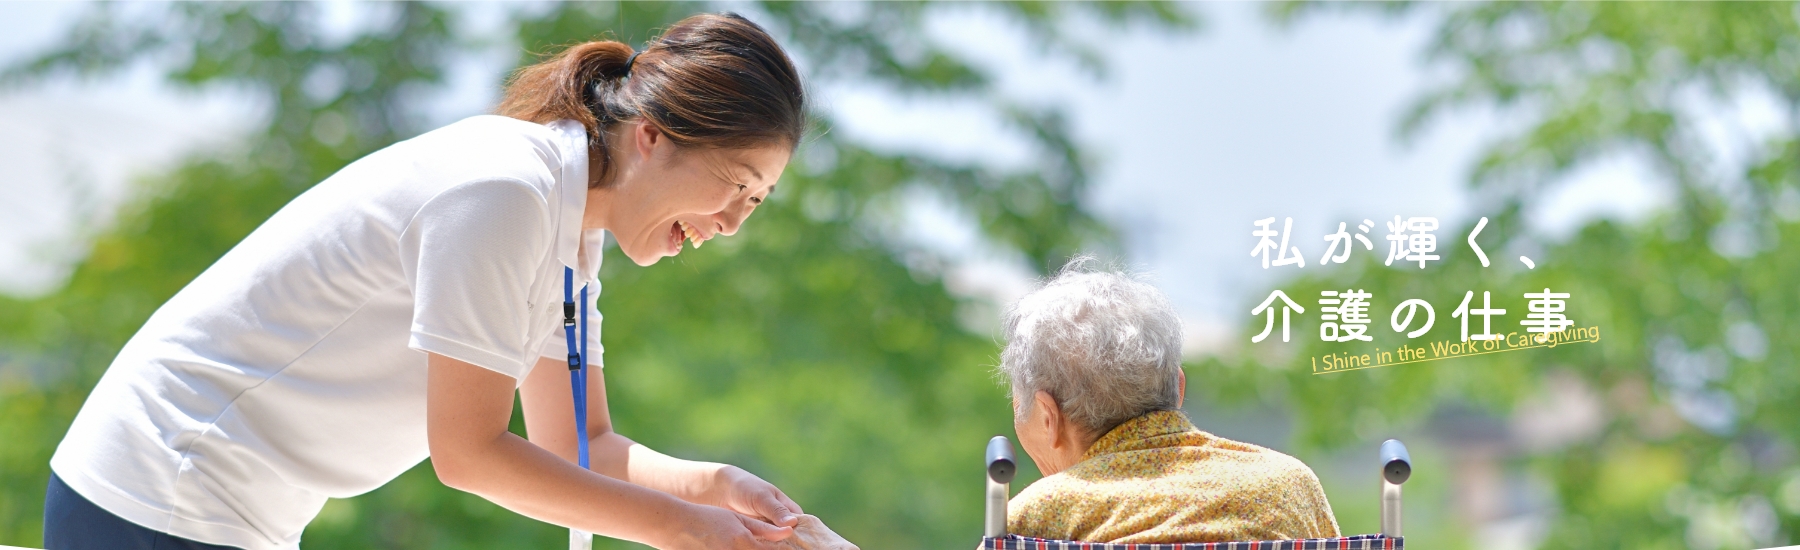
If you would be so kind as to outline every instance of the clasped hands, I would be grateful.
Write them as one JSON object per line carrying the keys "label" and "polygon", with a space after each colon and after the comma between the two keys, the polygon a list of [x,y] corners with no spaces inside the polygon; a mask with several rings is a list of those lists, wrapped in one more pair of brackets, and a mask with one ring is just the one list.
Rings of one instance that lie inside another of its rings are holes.
{"label": "clasped hands", "polygon": [[805,514],[801,507],[773,485],[736,466],[725,466],[718,471],[719,479],[701,501],[714,506],[696,506],[696,516],[676,527],[675,535],[666,549],[671,550],[757,549],[780,550],[859,550],[856,546],[831,531],[815,516]]}

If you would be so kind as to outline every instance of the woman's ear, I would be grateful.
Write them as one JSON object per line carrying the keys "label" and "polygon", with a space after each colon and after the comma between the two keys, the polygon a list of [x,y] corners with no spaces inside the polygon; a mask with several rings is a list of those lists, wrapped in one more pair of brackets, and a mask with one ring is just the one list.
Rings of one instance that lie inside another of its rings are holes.
{"label": "woman's ear", "polygon": [[630,122],[630,142],[640,158],[649,159],[656,148],[666,140],[666,136],[654,125],[642,120]]}

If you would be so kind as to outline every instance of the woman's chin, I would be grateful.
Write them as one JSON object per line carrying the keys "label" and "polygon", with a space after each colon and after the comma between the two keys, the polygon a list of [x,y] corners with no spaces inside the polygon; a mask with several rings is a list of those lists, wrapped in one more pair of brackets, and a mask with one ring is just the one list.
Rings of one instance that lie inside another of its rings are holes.
{"label": "woman's chin", "polygon": [[647,267],[655,264],[668,254],[653,252],[645,253],[644,251],[622,250],[627,257],[635,264],[643,267]]}
{"label": "woman's chin", "polygon": [[641,256],[629,256],[635,264],[643,267],[647,267],[657,263],[665,256],[660,254],[651,254],[653,255]]}

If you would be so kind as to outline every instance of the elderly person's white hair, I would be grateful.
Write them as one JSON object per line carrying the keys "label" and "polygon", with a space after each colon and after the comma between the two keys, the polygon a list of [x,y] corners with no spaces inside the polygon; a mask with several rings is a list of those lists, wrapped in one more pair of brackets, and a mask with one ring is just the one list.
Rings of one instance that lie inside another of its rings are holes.
{"label": "elderly person's white hair", "polygon": [[1047,391],[1071,422],[1099,436],[1129,419],[1154,411],[1179,409],[1181,361],[1181,323],[1166,295],[1137,276],[1111,269],[1092,270],[1093,257],[1075,256],[1039,289],[1025,296],[1005,311],[1003,334],[1007,341],[998,370],[1010,380],[1017,418],[1024,418],[1037,391]]}

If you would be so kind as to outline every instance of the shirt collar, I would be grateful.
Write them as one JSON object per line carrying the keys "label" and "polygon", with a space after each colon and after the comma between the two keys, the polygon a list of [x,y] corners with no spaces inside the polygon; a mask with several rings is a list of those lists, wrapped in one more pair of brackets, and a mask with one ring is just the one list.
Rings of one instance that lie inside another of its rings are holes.
{"label": "shirt collar", "polygon": [[1088,449],[1081,460],[1086,460],[1099,455],[1159,446],[1161,436],[1199,432],[1182,410],[1164,410],[1151,412],[1126,421],[1096,440]]}
{"label": "shirt collar", "polygon": [[584,126],[577,121],[565,119],[546,124],[557,136],[556,142],[561,151],[560,198],[559,218],[554,244],[558,260],[565,266],[575,269],[589,279],[597,273],[599,248],[595,245],[584,259],[581,250],[588,245],[588,241],[600,241],[601,231],[595,229],[593,237],[585,236],[582,227],[587,193],[588,171],[588,137]]}

